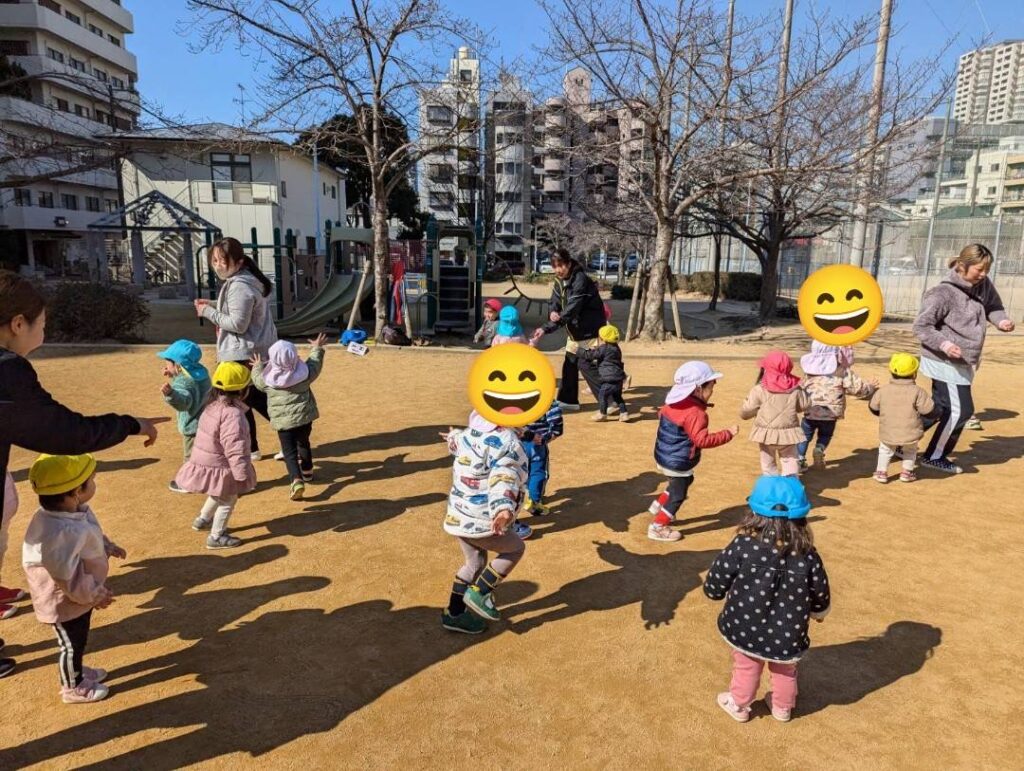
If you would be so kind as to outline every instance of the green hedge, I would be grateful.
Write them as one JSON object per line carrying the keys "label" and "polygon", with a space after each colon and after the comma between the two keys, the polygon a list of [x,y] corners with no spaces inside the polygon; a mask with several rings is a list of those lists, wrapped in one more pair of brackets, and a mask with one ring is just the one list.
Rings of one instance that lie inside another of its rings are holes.
{"label": "green hedge", "polygon": [[[720,274],[720,298],[741,301],[756,301],[760,299],[761,283],[761,274],[750,273],[730,272]],[[686,291],[708,295],[712,294],[714,283],[714,274],[710,271],[701,271],[690,275],[677,277],[680,288]]]}
{"label": "green hedge", "polygon": [[124,342],[138,342],[143,340],[143,328],[150,315],[146,302],[140,297],[115,288],[92,283],[80,283],[64,282],[48,289],[47,322],[47,338],[59,342],[86,342],[112,339]]}

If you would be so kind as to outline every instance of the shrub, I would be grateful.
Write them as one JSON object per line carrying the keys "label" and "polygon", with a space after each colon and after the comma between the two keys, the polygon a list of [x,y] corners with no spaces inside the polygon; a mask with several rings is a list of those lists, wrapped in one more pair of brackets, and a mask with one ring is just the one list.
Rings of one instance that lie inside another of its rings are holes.
{"label": "shrub", "polygon": [[[760,299],[761,278],[760,274],[748,273],[730,272],[721,274],[720,294],[721,298],[742,301],[756,301]],[[700,271],[686,277],[686,285],[689,291],[707,295],[712,294],[714,282],[714,274],[710,271]]]}
{"label": "shrub", "polygon": [[631,300],[633,296],[633,287],[629,285],[614,284],[610,290],[610,297],[614,300]]}
{"label": "shrub", "polygon": [[80,342],[113,339],[124,342],[137,342],[143,340],[142,329],[150,314],[146,303],[142,298],[119,289],[92,283],[65,282],[48,289],[47,326],[47,337],[55,341]]}

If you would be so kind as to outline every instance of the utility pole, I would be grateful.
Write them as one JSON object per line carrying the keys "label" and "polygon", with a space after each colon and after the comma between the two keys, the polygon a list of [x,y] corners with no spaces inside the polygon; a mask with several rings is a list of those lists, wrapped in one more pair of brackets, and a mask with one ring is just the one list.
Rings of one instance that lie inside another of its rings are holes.
{"label": "utility pole", "polygon": [[858,183],[860,188],[856,206],[853,239],[850,261],[852,265],[863,267],[865,260],[865,250],[868,212],[875,173],[876,147],[884,93],[885,70],[890,32],[893,0],[882,0],[878,35],[875,58],[872,95],[866,139],[867,151],[859,177]]}
{"label": "utility pole", "polygon": [[240,114],[242,127],[246,124],[245,106],[245,92],[246,90],[244,85],[240,83],[235,84],[239,91],[239,97],[232,100],[235,103],[240,105]]}

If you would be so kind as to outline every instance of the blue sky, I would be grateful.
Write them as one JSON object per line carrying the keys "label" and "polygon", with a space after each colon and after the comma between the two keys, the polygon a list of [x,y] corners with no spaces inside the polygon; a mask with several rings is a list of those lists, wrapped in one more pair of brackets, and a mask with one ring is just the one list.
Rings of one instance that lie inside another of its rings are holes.
{"label": "blue sky", "polygon": [[[252,86],[252,60],[226,43],[221,53],[189,51],[190,40],[175,31],[178,22],[189,18],[185,0],[124,0],[124,5],[134,13],[136,33],[128,38],[129,49],[137,55],[140,70],[139,87],[147,101],[160,105],[167,114],[184,117],[188,123],[209,120],[240,123],[239,83]],[[957,56],[984,38],[989,29],[993,29],[991,41],[1024,37],[1024,15],[1021,11],[1021,0],[897,0],[894,21],[895,36],[891,50],[911,58],[929,57],[950,38],[956,39],[946,58],[953,67]],[[511,60],[531,54],[531,46],[545,39],[546,18],[532,0],[447,0],[450,9],[473,20],[500,43],[492,58]],[[780,15],[784,0],[737,0],[737,12],[758,15],[775,9]],[[852,15],[877,13],[879,0],[846,0],[840,7],[844,13]],[[837,5],[796,0],[797,15],[815,8],[822,10]]]}

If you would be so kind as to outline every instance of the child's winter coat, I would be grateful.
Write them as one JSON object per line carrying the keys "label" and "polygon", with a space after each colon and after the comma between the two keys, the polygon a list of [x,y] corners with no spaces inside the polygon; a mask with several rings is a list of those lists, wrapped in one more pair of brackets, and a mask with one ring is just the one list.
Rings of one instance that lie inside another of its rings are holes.
{"label": "child's winter coat", "polygon": [[892,447],[910,445],[916,445],[924,434],[923,417],[935,411],[935,404],[929,395],[911,379],[892,378],[891,382],[881,387],[874,395],[868,405],[871,412],[880,417],[879,430],[880,441]]}
{"label": "child's winter coat", "polygon": [[542,417],[526,426],[521,436],[522,442],[532,442],[536,436],[540,436],[544,444],[549,443],[563,434],[564,430],[563,412],[557,402],[553,402],[550,408]]}
{"label": "child's winter coat", "polygon": [[286,388],[275,388],[268,385],[263,378],[263,362],[255,365],[252,370],[252,385],[267,394],[268,410],[271,426],[277,431],[289,430],[310,424],[319,417],[318,407],[311,386],[322,371],[325,349],[321,347],[313,347],[305,363],[309,373],[307,379]]}
{"label": "child's winter coat", "polygon": [[206,401],[211,385],[210,378],[195,379],[183,370],[170,381],[171,393],[164,397],[165,402],[178,413],[177,418],[177,426],[180,433],[184,436],[195,436],[198,430],[199,419]]}
{"label": "child's winter coat", "polygon": [[624,382],[626,378],[621,352],[621,348],[617,344],[605,342],[590,349],[581,348],[577,354],[580,359],[596,365],[599,382],[603,384],[616,384]]}
{"label": "child's winter coat", "polygon": [[806,375],[802,386],[810,400],[804,417],[811,420],[840,420],[844,418],[846,406],[846,396],[858,398],[868,398],[874,393],[875,387],[855,374],[852,370],[843,371],[838,370],[832,375]]}
{"label": "child's winter coat", "polygon": [[798,386],[786,392],[770,392],[760,383],[752,389],[741,407],[740,415],[743,420],[754,418],[754,422],[750,436],[751,441],[766,445],[776,445],[785,446],[798,444],[805,439],[800,423],[799,413],[805,412],[809,404],[808,395]]}
{"label": "child's winter coat", "polygon": [[654,454],[657,465],[664,473],[689,476],[692,471],[700,462],[702,450],[723,445],[732,439],[732,434],[727,430],[708,433],[709,418],[706,411],[709,406],[696,395],[692,394],[679,402],[663,406],[659,411],[659,425],[655,445]]}
{"label": "child's winter coat", "polygon": [[206,406],[200,418],[199,427],[190,458],[181,468],[176,477],[177,484],[189,492],[218,497],[243,494],[252,490],[256,484],[255,472],[251,462],[250,431],[244,414],[249,408],[236,398],[216,398]]}

